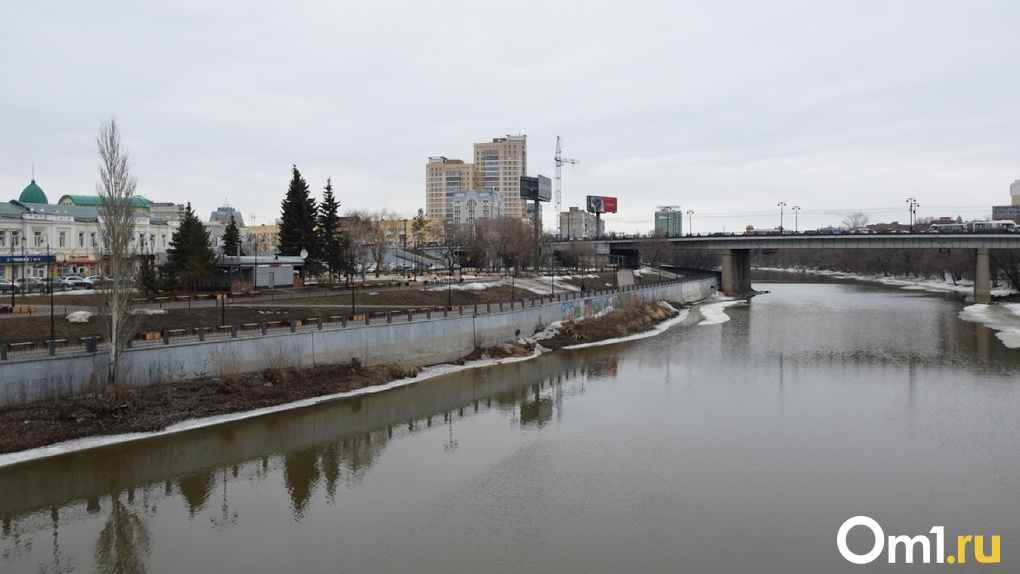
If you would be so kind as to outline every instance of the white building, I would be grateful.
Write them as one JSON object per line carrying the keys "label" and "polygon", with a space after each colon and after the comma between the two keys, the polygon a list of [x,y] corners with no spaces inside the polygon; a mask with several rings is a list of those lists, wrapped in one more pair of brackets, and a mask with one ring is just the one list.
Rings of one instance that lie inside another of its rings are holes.
{"label": "white building", "polygon": [[447,193],[447,205],[448,221],[455,224],[471,224],[480,219],[496,219],[505,216],[505,209],[503,195],[497,190],[461,190]]}

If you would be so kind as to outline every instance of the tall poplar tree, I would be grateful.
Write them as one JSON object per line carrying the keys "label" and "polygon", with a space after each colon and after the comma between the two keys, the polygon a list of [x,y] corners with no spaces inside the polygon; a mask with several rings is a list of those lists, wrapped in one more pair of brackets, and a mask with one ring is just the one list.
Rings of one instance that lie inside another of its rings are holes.
{"label": "tall poplar tree", "polygon": [[303,249],[308,252],[304,267],[306,274],[316,274],[321,268],[322,253],[321,238],[317,228],[318,212],[314,198],[310,197],[308,186],[295,164],[292,168],[292,177],[287,194],[283,201],[279,237],[279,254],[297,257]]}
{"label": "tall poplar tree", "polygon": [[114,118],[101,123],[99,133],[96,139],[100,160],[99,170],[100,178],[96,185],[97,194],[101,199],[99,211],[98,226],[104,252],[104,267],[107,274],[113,277],[113,284],[107,293],[106,304],[109,310],[109,321],[107,325],[107,335],[110,347],[106,381],[107,390],[115,390],[120,383],[118,372],[119,360],[132,327],[129,299],[132,293],[130,286],[125,284],[124,279],[132,273],[133,267],[130,250],[130,244],[135,232],[136,216],[131,204],[135,196],[137,181],[132,174],[127,150],[123,147],[118,125]]}
{"label": "tall poplar tree", "polygon": [[195,291],[199,286],[213,281],[216,276],[215,254],[210,244],[209,233],[195,214],[189,201],[179,227],[172,237],[167,253],[167,262],[164,267],[164,275],[168,282],[174,286],[178,284],[188,291]]}

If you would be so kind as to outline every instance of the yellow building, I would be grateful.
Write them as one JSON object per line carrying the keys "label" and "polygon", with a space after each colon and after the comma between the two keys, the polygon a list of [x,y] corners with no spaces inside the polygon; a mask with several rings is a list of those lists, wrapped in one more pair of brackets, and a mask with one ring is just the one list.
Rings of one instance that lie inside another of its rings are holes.
{"label": "yellow building", "polygon": [[462,160],[440,156],[430,157],[426,167],[426,216],[433,221],[444,221],[453,218],[453,210],[450,204],[450,199],[453,193],[466,190],[497,191],[502,195],[505,215],[510,217],[527,218],[526,202],[520,198],[520,178],[527,174],[527,135],[508,135],[501,138],[495,138],[490,142],[473,144],[474,163],[466,163]]}

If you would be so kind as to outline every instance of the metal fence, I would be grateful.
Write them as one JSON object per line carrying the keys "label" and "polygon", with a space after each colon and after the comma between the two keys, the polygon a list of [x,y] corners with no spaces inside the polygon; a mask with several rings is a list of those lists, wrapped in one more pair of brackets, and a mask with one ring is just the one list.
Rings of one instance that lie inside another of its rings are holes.
{"label": "metal fence", "polygon": [[[716,276],[710,272],[664,281],[612,288],[578,291],[565,291],[553,295],[474,305],[370,312],[360,314],[328,315],[286,320],[239,323],[214,327],[203,326],[135,333],[126,343],[127,348],[150,348],[156,346],[264,336],[302,330],[342,329],[355,326],[436,320],[455,315],[481,315],[510,312],[528,307],[534,307],[557,301],[569,301],[654,288],[667,285],[699,281]],[[70,340],[0,343],[0,361],[34,360],[40,357],[81,353],[94,353],[106,349],[110,343],[99,333]],[[219,304],[216,300],[205,301],[187,300],[153,301],[165,309],[192,307],[198,302],[208,306]],[[94,310],[94,307],[84,307],[79,310]]]}

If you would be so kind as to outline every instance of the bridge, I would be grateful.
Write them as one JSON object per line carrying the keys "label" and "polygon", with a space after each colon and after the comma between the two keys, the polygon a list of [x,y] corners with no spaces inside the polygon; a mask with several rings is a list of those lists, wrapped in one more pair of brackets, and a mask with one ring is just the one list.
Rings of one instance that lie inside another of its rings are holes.
{"label": "bridge", "polygon": [[596,254],[619,257],[635,266],[639,261],[640,251],[653,243],[667,242],[677,249],[692,249],[721,251],[721,287],[725,294],[739,296],[752,292],[750,280],[750,250],[755,249],[770,250],[793,249],[972,249],[976,251],[974,298],[979,303],[990,303],[990,282],[989,249],[1020,249],[1020,234],[957,233],[951,234],[925,233],[904,234],[856,234],[814,235],[802,234],[689,236],[672,238],[609,238],[585,241],[560,241],[552,244],[553,251],[568,251],[570,246],[580,243],[592,245]]}

